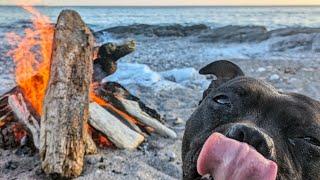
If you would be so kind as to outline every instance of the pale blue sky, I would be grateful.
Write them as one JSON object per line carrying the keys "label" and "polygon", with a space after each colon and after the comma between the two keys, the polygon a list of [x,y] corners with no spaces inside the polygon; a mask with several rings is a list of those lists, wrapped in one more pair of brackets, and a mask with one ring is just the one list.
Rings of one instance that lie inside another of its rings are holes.
{"label": "pale blue sky", "polygon": [[239,1],[231,0],[0,0],[0,5],[13,5],[17,4],[26,3],[30,5],[60,5],[64,6],[71,5],[99,5],[122,6],[155,6],[160,5],[164,6],[169,5],[320,5],[320,0],[266,0],[262,1],[256,0],[237,0]]}

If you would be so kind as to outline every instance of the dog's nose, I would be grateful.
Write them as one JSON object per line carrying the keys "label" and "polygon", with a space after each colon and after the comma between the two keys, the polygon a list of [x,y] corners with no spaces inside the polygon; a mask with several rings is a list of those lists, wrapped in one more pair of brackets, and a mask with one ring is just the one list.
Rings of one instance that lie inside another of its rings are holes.
{"label": "dog's nose", "polygon": [[274,157],[275,150],[274,143],[271,137],[259,129],[255,127],[249,126],[251,125],[241,124],[235,124],[227,130],[226,135],[228,137],[236,140],[242,142],[244,142],[252,146],[260,153],[265,157],[269,159],[273,159],[271,158]]}

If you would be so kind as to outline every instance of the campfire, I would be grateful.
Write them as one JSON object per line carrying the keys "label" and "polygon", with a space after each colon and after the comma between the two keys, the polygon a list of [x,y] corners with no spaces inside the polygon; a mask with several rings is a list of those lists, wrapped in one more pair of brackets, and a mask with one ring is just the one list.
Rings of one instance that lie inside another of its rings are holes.
{"label": "campfire", "polygon": [[128,149],[135,149],[142,143],[149,134],[154,132],[166,137],[175,138],[176,133],[164,125],[159,114],[154,110],[148,107],[136,97],[118,83],[114,82],[100,83],[102,79],[116,71],[116,61],[135,50],[135,43],[132,41],[119,45],[112,43],[108,43],[96,48],[93,35],[76,11],[66,10],[61,12],[55,26],[50,22],[49,18],[41,14],[32,7],[22,7],[32,14],[33,28],[25,29],[24,36],[20,36],[14,33],[7,34],[7,39],[14,48],[8,53],[12,58],[15,64],[15,77],[17,86],[0,97],[0,148],[26,148],[33,152],[40,152],[42,168],[46,174],[53,174],[65,177],[75,177],[81,174],[83,166],[83,155],[97,153],[97,148],[108,148],[112,147]]}

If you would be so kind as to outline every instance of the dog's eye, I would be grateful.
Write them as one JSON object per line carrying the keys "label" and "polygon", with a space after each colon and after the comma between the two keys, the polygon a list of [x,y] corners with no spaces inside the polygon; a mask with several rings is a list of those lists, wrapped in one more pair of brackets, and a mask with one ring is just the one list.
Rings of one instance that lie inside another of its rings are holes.
{"label": "dog's eye", "polygon": [[318,146],[320,147],[320,143],[319,140],[315,139],[317,138],[309,137],[303,137],[302,139],[307,142],[313,145]]}
{"label": "dog's eye", "polygon": [[224,95],[219,95],[213,98],[213,100],[217,103],[223,105],[227,105],[225,106],[231,107],[231,102],[228,96]]}

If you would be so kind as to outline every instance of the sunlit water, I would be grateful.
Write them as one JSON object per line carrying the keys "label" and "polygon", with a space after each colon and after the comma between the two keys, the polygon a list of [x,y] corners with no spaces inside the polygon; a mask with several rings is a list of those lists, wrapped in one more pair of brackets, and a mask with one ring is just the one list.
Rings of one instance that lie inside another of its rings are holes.
{"label": "sunlit water", "polygon": [[[174,23],[185,24],[206,24],[212,27],[218,27],[228,25],[262,25],[272,29],[284,27],[320,27],[320,7],[172,7],[168,8],[154,7],[139,8],[123,7],[68,7],[71,9],[77,10],[81,15],[86,23],[96,30],[114,26],[125,25],[137,23],[154,24],[170,24]],[[18,21],[28,20],[29,16],[24,10],[18,7],[0,7],[0,27],[3,26],[9,25]],[[40,11],[49,16],[54,21],[55,21],[60,11],[66,8],[58,7],[38,7]]]}

